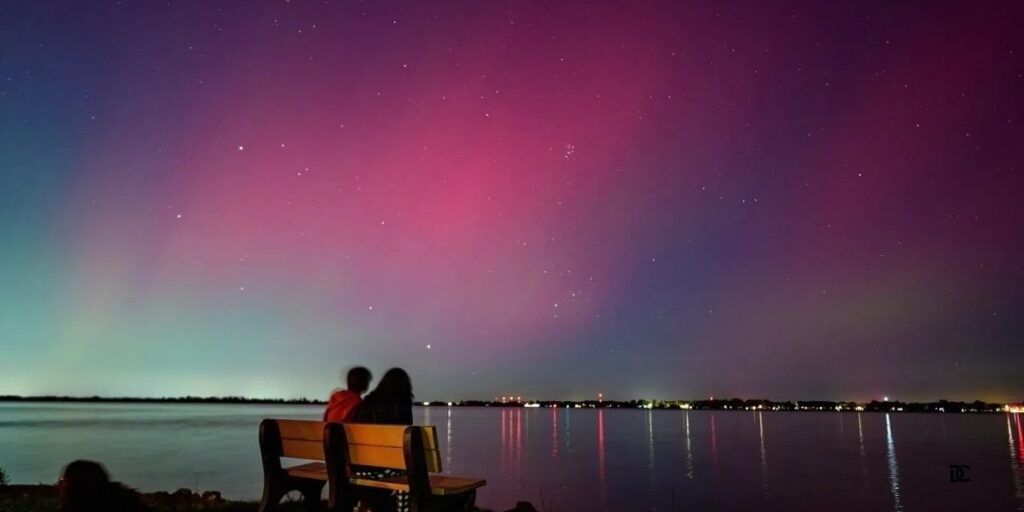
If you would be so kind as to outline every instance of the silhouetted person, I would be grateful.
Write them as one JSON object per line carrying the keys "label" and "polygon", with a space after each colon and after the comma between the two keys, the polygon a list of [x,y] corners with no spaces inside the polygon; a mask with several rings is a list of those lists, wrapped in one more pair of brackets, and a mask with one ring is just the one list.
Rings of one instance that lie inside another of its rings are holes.
{"label": "silhouetted person", "polygon": [[366,367],[357,366],[350,369],[347,374],[346,379],[347,390],[336,389],[331,395],[324,414],[324,421],[333,422],[346,422],[353,421],[356,413],[362,401],[361,395],[368,390],[372,375]]}
{"label": "silhouetted person", "polygon": [[94,512],[98,511],[121,512],[141,512],[149,510],[141,501],[137,493],[116,482],[111,482],[108,474],[101,464],[92,461],[76,460],[66,466],[59,482],[61,508],[62,512]]}
{"label": "silhouetted person", "polygon": [[366,423],[412,425],[412,406],[413,394],[411,380],[408,374],[400,368],[392,368],[386,372],[375,389],[365,397],[356,414],[354,421]]}
{"label": "silhouetted person", "polygon": [[[413,394],[410,376],[401,368],[392,368],[385,373],[375,389],[365,397],[356,414],[354,421],[361,423],[412,425],[412,406]],[[360,491],[360,500],[375,512],[408,511],[407,494],[377,489],[366,489]],[[397,476],[405,473],[401,471],[385,470],[370,468],[358,468],[353,468],[357,474],[377,478]]]}

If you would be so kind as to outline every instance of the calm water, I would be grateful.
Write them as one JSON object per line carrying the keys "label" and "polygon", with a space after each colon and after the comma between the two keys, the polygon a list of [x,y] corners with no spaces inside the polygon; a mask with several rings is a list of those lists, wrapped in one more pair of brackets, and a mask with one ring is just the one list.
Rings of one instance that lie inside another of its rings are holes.
{"label": "calm water", "polygon": [[[490,484],[479,493],[478,504],[496,509],[509,508],[518,500],[528,500],[548,511],[689,510],[900,510],[911,511],[1024,510],[1024,419],[1019,415],[941,415],[846,413],[781,413],[558,409],[438,408],[416,408],[417,423],[437,425],[446,472],[487,478]],[[321,413],[318,407],[294,406],[119,404],[0,404],[0,463],[17,483],[53,482],[65,463],[79,457],[105,462],[114,477],[143,490],[171,490],[181,487],[221,490],[227,497],[257,499],[262,485],[257,439],[258,422],[265,417],[316,419]],[[970,464],[969,483],[951,483],[949,464]]]}

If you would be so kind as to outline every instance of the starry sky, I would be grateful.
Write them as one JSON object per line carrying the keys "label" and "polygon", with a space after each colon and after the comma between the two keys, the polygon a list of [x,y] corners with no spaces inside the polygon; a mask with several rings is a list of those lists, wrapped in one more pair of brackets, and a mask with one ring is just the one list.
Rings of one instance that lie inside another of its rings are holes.
{"label": "starry sky", "polygon": [[1020,2],[750,2],[292,2],[4,2],[0,14],[0,394],[325,396],[350,364],[408,368],[420,399],[493,398],[507,393],[543,399],[740,396],[782,399],[1024,399],[1024,206],[1024,35]]}

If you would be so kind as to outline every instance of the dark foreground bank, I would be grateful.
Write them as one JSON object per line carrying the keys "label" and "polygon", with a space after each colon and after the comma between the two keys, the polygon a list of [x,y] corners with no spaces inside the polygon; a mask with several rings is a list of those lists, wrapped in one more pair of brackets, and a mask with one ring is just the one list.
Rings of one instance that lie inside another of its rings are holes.
{"label": "dark foreground bank", "polygon": [[[187,489],[180,489],[172,493],[167,492],[139,493],[141,500],[153,512],[173,512],[196,511],[219,512],[257,512],[258,502],[235,501],[223,499],[219,492],[213,491],[197,493]],[[58,491],[55,485],[0,485],[0,512],[60,512],[60,505]],[[527,503],[520,503],[515,507],[508,512],[537,512],[533,506]],[[304,510],[302,503],[285,503],[282,507],[283,511],[287,512]],[[477,512],[492,512],[485,509],[477,508]]]}

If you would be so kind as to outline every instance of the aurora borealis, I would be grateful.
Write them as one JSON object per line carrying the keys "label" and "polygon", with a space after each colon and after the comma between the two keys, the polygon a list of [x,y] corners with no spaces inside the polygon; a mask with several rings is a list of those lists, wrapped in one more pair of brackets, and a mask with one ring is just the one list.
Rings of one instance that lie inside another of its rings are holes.
{"label": "aurora borealis", "polygon": [[724,396],[806,399],[1020,399],[1024,392],[1024,207],[1024,36],[1020,3],[790,3],[781,5],[690,2],[8,2],[0,13],[0,394],[325,396],[348,365],[404,366],[423,399],[489,398],[508,393],[545,399]]}

